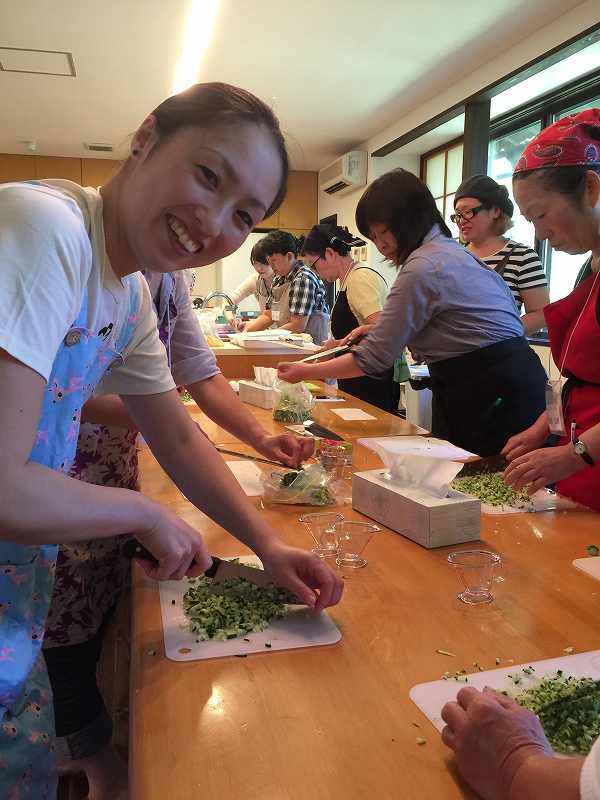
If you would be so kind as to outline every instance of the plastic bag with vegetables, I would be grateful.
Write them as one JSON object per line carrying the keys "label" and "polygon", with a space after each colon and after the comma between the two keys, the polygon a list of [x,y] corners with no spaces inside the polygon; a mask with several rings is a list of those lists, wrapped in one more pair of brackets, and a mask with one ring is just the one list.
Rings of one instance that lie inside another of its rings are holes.
{"label": "plastic bag with vegetables", "polygon": [[320,506],[332,505],[336,503],[336,498],[332,490],[330,477],[320,464],[313,464],[305,469],[285,471],[263,472],[261,478],[263,489],[263,497],[266,502]]}
{"label": "plastic bag with vegetables", "polygon": [[278,379],[275,383],[274,388],[276,392],[277,399],[273,411],[273,419],[280,422],[287,423],[301,423],[307,420],[311,417],[311,408],[314,402],[311,394],[306,385],[302,382],[295,384],[291,384]]}

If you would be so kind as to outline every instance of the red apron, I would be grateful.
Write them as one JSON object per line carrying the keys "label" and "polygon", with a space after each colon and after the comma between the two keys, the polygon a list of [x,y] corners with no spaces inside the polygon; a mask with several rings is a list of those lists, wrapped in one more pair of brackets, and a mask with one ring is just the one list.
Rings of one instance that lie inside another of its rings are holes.
{"label": "red apron", "polygon": [[[545,307],[544,312],[554,361],[562,370],[562,374],[569,379],[563,395],[563,412],[567,434],[560,439],[558,444],[563,445],[570,441],[571,422],[576,421],[577,436],[600,422],[600,323],[597,316],[600,286],[600,277],[594,274],[585,280],[567,297]],[[557,489],[559,493],[600,512],[600,462],[594,467],[588,467],[557,483]]]}

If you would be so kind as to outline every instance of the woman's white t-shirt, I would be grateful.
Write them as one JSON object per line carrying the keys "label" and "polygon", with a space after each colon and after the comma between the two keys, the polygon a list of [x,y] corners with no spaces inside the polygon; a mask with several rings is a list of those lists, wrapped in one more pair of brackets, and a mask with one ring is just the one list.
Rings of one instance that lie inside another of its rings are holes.
{"label": "woman's white t-shirt", "polygon": [[121,279],[112,271],[105,249],[101,194],[95,189],[81,187],[69,181],[53,180],[40,183],[16,183],[0,185],[0,347],[48,380],[57,352],[66,333],[79,314],[85,289],[88,297],[88,328],[114,346],[129,313],[129,283],[139,282],[141,290],[141,307],[134,333],[123,355],[123,363],[111,369],[100,386],[104,393],[135,394],[151,394],[164,392],[174,388],[165,349],[158,337],[156,319],[147,285],[138,272]]}

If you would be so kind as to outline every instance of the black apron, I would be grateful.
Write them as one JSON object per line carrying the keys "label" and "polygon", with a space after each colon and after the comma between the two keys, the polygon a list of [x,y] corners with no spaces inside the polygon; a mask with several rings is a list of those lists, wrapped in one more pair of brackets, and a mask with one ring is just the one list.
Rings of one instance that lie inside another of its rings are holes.
{"label": "black apron", "polygon": [[[346,379],[338,379],[338,385],[340,389],[387,412],[396,413],[399,399],[399,384],[393,380],[394,372],[393,368],[376,378],[368,376]],[[331,314],[331,328],[332,336],[337,339],[342,339],[360,324],[351,309],[347,297],[346,290],[339,291]],[[371,269],[367,267],[360,267],[356,269]]]}
{"label": "black apron", "polygon": [[432,420],[432,433],[481,456],[498,454],[510,436],[521,432],[533,424],[545,409],[546,373],[538,357],[522,335],[484,347],[464,355],[428,364],[435,403],[435,414]]}

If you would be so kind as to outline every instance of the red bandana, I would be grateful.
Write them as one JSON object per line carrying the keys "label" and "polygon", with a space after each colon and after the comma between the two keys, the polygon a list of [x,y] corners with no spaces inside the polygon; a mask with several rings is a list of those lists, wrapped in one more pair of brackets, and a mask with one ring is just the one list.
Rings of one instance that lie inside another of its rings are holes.
{"label": "red bandana", "polygon": [[[593,108],[562,118],[545,129],[526,146],[515,168],[514,173],[526,170],[532,170],[548,167],[582,166],[600,164],[600,109]],[[593,133],[597,133],[597,138],[593,138]]]}

